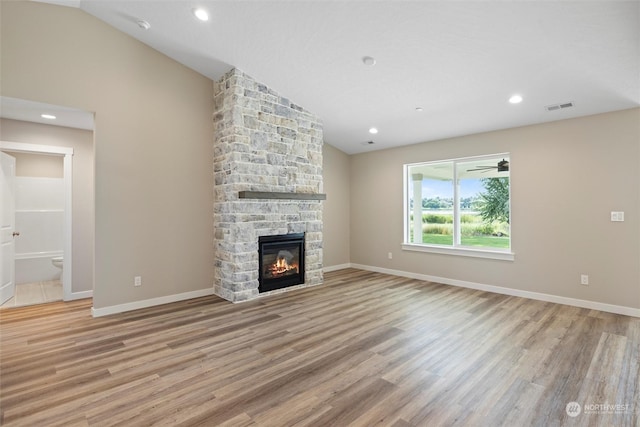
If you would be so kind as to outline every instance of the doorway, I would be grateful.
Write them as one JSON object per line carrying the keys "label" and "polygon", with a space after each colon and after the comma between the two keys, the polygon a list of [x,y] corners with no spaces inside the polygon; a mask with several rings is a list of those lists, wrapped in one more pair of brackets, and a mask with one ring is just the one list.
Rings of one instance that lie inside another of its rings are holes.
{"label": "doorway", "polygon": [[[95,238],[94,209],[95,211],[94,193],[95,115],[91,112],[75,108],[15,98],[0,96],[0,150],[10,154],[21,153],[16,157],[27,156],[54,159],[62,163],[61,187],[64,194],[63,206],[55,206],[55,210],[60,211],[50,214],[63,216],[62,220],[64,232],[62,251],[59,244],[55,249],[61,254],[62,268],[58,273],[62,281],[63,294],[62,299],[66,301],[93,297],[93,265]],[[55,271],[54,253],[42,254],[46,267]],[[21,174],[29,176],[32,172],[23,170]],[[45,253],[51,249],[44,248]]]}
{"label": "doorway", "polygon": [[[16,227],[12,234],[20,240],[20,226],[38,230],[30,235],[26,232],[22,246],[27,249],[16,254],[15,247],[20,248],[20,244],[14,245],[13,254],[7,246],[3,246],[3,260],[13,256],[13,261],[3,262],[3,270],[14,268],[14,271],[5,272],[5,276],[14,278],[12,299],[3,306],[29,305],[61,299],[70,301],[72,294],[72,165],[73,148],[0,141],[0,150],[8,156],[22,154],[51,156],[62,160],[62,177],[58,179],[21,177],[22,190],[13,192],[14,200],[8,204],[14,206],[13,212],[8,213]],[[50,269],[61,268],[60,280],[51,277]],[[17,265],[21,267],[16,277],[16,269]],[[61,253],[56,252],[61,245]],[[5,284],[6,290],[12,287]]]}

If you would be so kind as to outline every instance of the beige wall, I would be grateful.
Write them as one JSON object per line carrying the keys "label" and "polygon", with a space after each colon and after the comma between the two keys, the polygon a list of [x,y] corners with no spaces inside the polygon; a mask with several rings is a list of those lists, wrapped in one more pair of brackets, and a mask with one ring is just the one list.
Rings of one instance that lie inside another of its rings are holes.
{"label": "beige wall", "polygon": [[[353,263],[612,304],[640,308],[640,109],[619,112],[427,143],[347,157],[329,145],[325,149],[325,266]],[[210,288],[213,280],[212,179],[212,82],[79,10],[32,2],[1,2],[1,95],[95,111],[95,277],[94,304],[96,308]],[[479,259],[402,251],[402,167],[404,163],[504,152],[511,152],[513,262]],[[611,223],[608,214],[613,210],[625,211],[625,223]],[[579,274],[590,274],[591,286],[579,285]],[[132,285],[134,275],[143,276],[143,286],[135,289]],[[349,189],[341,187],[346,177],[350,183]]]}
{"label": "beige wall", "polygon": [[[63,161],[63,156],[48,155],[42,154],[14,152],[10,154],[16,159],[16,176],[27,177],[63,178],[64,174]],[[0,118],[0,139],[13,142],[20,141],[20,139],[4,137],[6,124],[13,121],[6,121]]]}
{"label": "beige wall", "polygon": [[323,263],[325,268],[347,264],[350,262],[350,225],[349,221],[350,211],[350,173],[349,156],[331,145],[325,143],[323,147],[323,181],[324,191],[327,195],[327,199],[323,203]]}
{"label": "beige wall", "polygon": [[[212,113],[212,81],[77,9],[32,2],[1,2],[1,94],[6,96],[83,109],[95,113],[95,258],[94,307],[98,308],[211,288],[213,279]],[[133,277],[142,276],[142,287],[133,287]]]}
{"label": "beige wall", "polygon": [[[4,119],[0,119],[0,139],[6,141],[74,148],[74,154],[72,160],[73,173],[72,178],[72,190],[73,194],[72,205],[72,250],[73,254],[72,271],[72,292],[92,291],[93,287],[94,216],[94,197],[93,174],[94,157],[93,146],[93,132],[84,130]],[[10,153],[16,160],[16,174],[20,176],[36,176],[63,177],[63,163],[62,156],[37,155],[29,153]]]}
{"label": "beige wall", "polygon": [[[420,144],[351,156],[351,263],[440,277],[636,308],[640,308],[640,108],[623,111]],[[403,251],[403,164],[407,163],[495,153],[511,152],[512,218],[512,248],[516,255],[513,262]],[[625,222],[610,222],[610,211],[625,211]],[[580,285],[580,274],[589,274],[590,286]],[[387,259],[387,252],[393,252],[393,260]]]}

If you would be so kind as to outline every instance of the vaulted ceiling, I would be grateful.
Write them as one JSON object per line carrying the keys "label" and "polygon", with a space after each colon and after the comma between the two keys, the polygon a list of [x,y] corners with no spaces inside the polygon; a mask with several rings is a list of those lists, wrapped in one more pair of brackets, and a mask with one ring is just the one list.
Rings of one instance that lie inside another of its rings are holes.
{"label": "vaulted ceiling", "polygon": [[[405,1],[399,0],[377,1],[168,1],[52,0],[48,2],[75,6],[214,80],[234,66],[323,118],[325,141],[350,154],[451,137],[637,107],[640,103],[640,1]],[[192,12],[199,7],[209,12],[209,21],[198,21]],[[516,93],[522,96],[520,104],[511,104],[508,99]],[[569,103],[573,106],[549,110],[545,107]],[[375,65],[365,65],[364,57],[374,58]],[[139,21],[146,21],[150,27],[145,30]],[[368,133],[373,126],[379,133]]]}

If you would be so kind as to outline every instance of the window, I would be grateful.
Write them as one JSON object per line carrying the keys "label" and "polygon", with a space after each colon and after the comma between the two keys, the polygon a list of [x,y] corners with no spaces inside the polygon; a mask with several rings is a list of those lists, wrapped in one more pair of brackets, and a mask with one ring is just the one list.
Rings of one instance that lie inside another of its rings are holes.
{"label": "window", "polygon": [[514,259],[511,252],[510,219],[510,200],[509,155],[506,153],[487,156],[411,164],[405,165],[405,226],[404,249],[485,257],[503,259]]}

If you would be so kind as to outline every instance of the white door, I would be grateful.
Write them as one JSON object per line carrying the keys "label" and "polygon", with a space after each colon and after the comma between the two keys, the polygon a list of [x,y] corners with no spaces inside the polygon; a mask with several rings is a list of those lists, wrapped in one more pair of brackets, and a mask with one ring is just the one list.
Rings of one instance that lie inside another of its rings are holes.
{"label": "white door", "polygon": [[0,265],[0,305],[15,295],[15,249],[14,238],[17,233],[15,233],[15,205],[14,194],[15,172],[16,159],[6,153],[0,152],[0,200],[2,203],[0,210],[0,256],[1,260]]}

